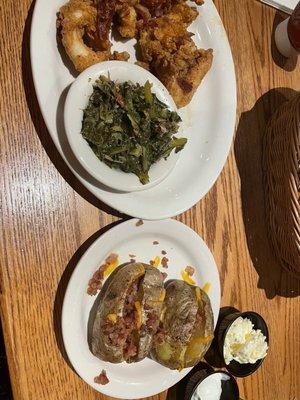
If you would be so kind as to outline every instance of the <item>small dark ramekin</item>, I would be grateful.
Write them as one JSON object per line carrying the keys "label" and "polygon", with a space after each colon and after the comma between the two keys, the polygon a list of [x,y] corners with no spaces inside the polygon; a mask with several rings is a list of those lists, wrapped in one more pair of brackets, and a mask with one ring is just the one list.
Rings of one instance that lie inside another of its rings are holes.
{"label": "small dark ramekin", "polygon": [[237,377],[244,377],[250,375],[256,371],[260,367],[264,360],[264,358],[259,360],[253,364],[249,363],[245,364],[238,363],[237,361],[233,360],[227,365],[225,364],[224,353],[224,344],[226,335],[230,327],[235,320],[239,317],[246,318],[250,319],[254,326],[254,329],[260,329],[263,334],[266,338],[267,342],[269,346],[269,334],[267,324],[261,316],[255,312],[251,311],[240,313],[242,312],[236,312],[226,315],[221,322],[217,333],[218,343],[219,352],[224,362],[226,369],[233,375]]}
{"label": "small dark ramekin", "polygon": [[239,400],[239,391],[237,383],[235,379],[231,374],[226,371],[220,370],[213,370],[208,366],[206,368],[199,370],[191,376],[186,386],[184,400],[191,400],[192,396],[199,385],[201,383],[209,376],[216,373],[222,373],[230,377],[230,382],[231,386],[228,389],[227,393],[222,395],[221,400]]}

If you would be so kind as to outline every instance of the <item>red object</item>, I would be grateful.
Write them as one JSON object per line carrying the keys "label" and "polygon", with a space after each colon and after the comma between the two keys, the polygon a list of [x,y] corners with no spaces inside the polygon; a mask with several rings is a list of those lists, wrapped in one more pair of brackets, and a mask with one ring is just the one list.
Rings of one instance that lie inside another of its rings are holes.
{"label": "red object", "polygon": [[103,371],[99,375],[94,378],[94,382],[98,384],[105,385],[109,383],[109,379],[108,378],[105,370],[101,370]]}
{"label": "red object", "polygon": [[299,52],[300,52],[300,1],[299,1],[289,20],[287,28],[288,36],[292,46]]}

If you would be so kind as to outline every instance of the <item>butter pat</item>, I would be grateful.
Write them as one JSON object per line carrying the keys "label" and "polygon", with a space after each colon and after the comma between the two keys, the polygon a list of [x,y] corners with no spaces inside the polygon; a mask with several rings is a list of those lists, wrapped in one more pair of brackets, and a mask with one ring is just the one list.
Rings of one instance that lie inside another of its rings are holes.
{"label": "butter pat", "polygon": [[259,329],[255,330],[251,321],[247,318],[238,317],[229,328],[224,341],[224,358],[227,366],[233,359],[241,364],[245,364],[249,363],[253,364],[260,359],[264,358],[267,354],[268,346],[266,338]]}

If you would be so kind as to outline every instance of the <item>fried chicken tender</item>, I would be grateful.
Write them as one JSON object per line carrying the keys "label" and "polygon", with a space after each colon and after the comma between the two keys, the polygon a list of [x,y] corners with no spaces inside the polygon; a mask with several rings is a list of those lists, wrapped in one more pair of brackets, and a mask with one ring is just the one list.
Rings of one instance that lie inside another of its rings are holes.
{"label": "fried chicken tender", "polygon": [[139,44],[142,56],[142,61],[149,63],[151,71],[162,81],[169,91],[178,107],[183,107],[189,103],[205,75],[211,67],[213,57],[211,48],[208,50],[198,49],[191,38],[191,34],[187,30],[188,25],[197,17],[198,13],[196,9],[190,7],[184,3],[178,3],[172,7],[171,11],[164,16],[151,20],[142,27],[140,31]]}

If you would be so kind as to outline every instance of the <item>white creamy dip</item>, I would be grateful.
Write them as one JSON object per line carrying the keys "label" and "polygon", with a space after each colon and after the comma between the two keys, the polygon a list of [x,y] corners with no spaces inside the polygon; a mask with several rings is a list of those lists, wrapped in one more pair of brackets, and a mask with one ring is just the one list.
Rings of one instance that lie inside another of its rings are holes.
{"label": "white creamy dip", "polygon": [[222,381],[226,381],[230,379],[230,377],[229,376],[225,374],[220,372],[221,373],[215,373],[210,375],[201,382],[198,386],[196,390],[193,394],[191,400],[220,400],[222,392],[222,384],[221,386]]}
{"label": "white creamy dip", "polygon": [[226,335],[224,343],[224,358],[227,366],[233,359],[242,364],[250,363],[253,364],[258,360],[263,358],[267,355],[268,346],[266,338],[259,329],[255,330],[251,321],[247,318],[238,317],[231,325]]}

